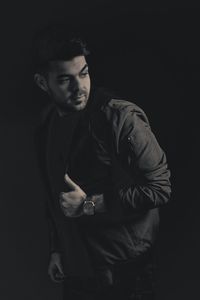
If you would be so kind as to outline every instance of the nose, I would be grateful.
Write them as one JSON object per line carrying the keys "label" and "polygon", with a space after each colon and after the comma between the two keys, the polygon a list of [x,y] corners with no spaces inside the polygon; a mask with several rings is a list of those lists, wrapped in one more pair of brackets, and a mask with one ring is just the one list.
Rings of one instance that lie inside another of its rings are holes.
{"label": "nose", "polygon": [[73,93],[78,93],[82,88],[82,84],[80,78],[74,78],[71,85],[71,89]]}

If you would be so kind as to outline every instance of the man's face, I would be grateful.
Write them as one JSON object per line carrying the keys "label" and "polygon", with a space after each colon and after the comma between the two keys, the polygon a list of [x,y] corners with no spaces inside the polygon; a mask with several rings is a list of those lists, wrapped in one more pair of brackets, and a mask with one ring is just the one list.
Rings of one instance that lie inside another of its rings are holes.
{"label": "man's face", "polygon": [[56,61],[50,62],[48,74],[46,79],[47,87],[47,91],[55,103],[59,106],[68,111],[79,111],[85,108],[89,97],[90,89],[90,79],[88,71],[88,66],[84,56],[77,56],[67,61]]}

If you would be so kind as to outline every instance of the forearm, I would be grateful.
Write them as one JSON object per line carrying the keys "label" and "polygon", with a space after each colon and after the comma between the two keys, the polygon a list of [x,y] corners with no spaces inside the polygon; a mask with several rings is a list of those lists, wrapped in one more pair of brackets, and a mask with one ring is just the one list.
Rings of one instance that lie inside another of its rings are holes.
{"label": "forearm", "polygon": [[56,229],[49,226],[49,247],[50,253],[59,252],[60,252],[60,245],[57,232]]}
{"label": "forearm", "polygon": [[136,185],[138,186],[132,185],[132,186],[121,189],[118,191],[119,199],[124,210],[130,213],[134,212],[138,212],[163,206],[164,205],[169,202],[171,192],[171,188],[169,183],[166,183],[161,189],[160,185],[154,184],[150,183],[152,184],[146,185]]}
{"label": "forearm", "polygon": [[49,207],[48,203],[47,202],[45,206],[46,212],[46,217],[48,229],[49,245],[49,247],[50,253],[59,252],[60,252],[60,246],[58,234],[54,220]]}
{"label": "forearm", "polygon": [[169,183],[165,183],[163,187],[158,186],[152,184],[144,186],[136,186],[132,185],[124,188],[120,188],[100,195],[93,195],[93,200],[95,204],[95,212],[94,216],[84,216],[83,220],[90,223],[92,222],[100,224],[111,223],[127,222],[131,220],[135,219],[139,217],[145,213],[150,209],[161,207],[169,201],[171,190]]}
{"label": "forearm", "polygon": [[126,214],[123,208],[119,202],[117,204],[117,199],[115,198],[114,205],[109,203],[109,199],[113,198],[113,200],[116,195],[109,193],[105,192],[107,193],[99,194],[95,194],[89,197],[89,199],[93,201],[95,206],[94,211],[94,215],[89,215],[89,216],[83,213],[81,217],[78,218],[78,222],[80,223],[92,225],[91,224],[105,225],[106,224],[113,224],[130,221],[142,214],[140,213],[133,213],[130,215],[127,211]]}

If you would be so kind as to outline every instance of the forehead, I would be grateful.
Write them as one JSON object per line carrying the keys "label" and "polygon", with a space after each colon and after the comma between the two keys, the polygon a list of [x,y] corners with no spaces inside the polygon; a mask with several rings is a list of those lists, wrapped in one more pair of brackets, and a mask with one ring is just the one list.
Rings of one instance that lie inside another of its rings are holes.
{"label": "forehead", "polygon": [[51,73],[62,74],[75,75],[79,73],[85,66],[87,64],[84,56],[78,56],[73,58],[70,60],[66,60],[68,61],[63,60],[53,61],[49,63],[49,72]]}

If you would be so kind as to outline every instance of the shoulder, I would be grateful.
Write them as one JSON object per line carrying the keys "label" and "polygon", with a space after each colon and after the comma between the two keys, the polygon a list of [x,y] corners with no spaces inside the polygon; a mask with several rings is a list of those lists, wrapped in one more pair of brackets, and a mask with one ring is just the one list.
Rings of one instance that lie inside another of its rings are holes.
{"label": "shoulder", "polygon": [[144,110],[137,105],[134,101],[125,99],[107,91],[101,89],[100,93],[98,92],[95,96],[93,104],[93,108],[91,116],[92,122],[92,127],[95,133],[99,136],[106,136],[107,140],[111,140],[115,146],[116,151],[119,151],[120,147],[123,143],[130,135],[134,135],[136,133],[140,133],[145,132],[150,129],[150,125],[148,119]]}
{"label": "shoulder", "polygon": [[93,100],[92,101],[92,112],[94,113],[98,113],[100,112],[104,114],[107,120],[112,122],[116,119],[120,119],[122,121],[128,117],[134,114],[139,116],[140,117],[146,122],[148,122],[148,119],[145,113],[142,108],[141,108],[133,101],[137,100],[135,98],[131,99],[124,99],[123,97],[119,97],[116,93],[110,90],[103,88],[96,88],[96,86],[94,90],[93,88],[92,96]]}
{"label": "shoulder", "polygon": [[134,127],[139,123],[144,124],[144,126],[146,126],[150,127],[149,121],[147,116],[143,109],[133,102],[129,100],[122,99],[116,98],[111,98],[102,108],[102,112],[104,113],[105,117],[110,125],[114,134],[119,136],[121,133],[125,134],[130,131],[134,130]]}
{"label": "shoulder", "polygon": [[94,121],[93,124],[98,132],[106,131],[107,133],[112,139],[118,150],[119,144],[131,133],[138,129],[144,130],[144,127],[150,127],[148,119],[143,109],[138,106],[135,102],[131,100],[127,100],[107,92],[103,91],[98,99],[98,108],[93,116]]}
{"label": "shoulder", "polygon": [[119,98],[112,98],[102,107],[102,111],[109,117],[107,118],[116,118],[118,117],[123,119],[131,116],[136,115],[141,118],[144,119],[145,122],[148,122],[148,119],[145,113],[142,108],[141,108],[136,104],[133,101]]}

